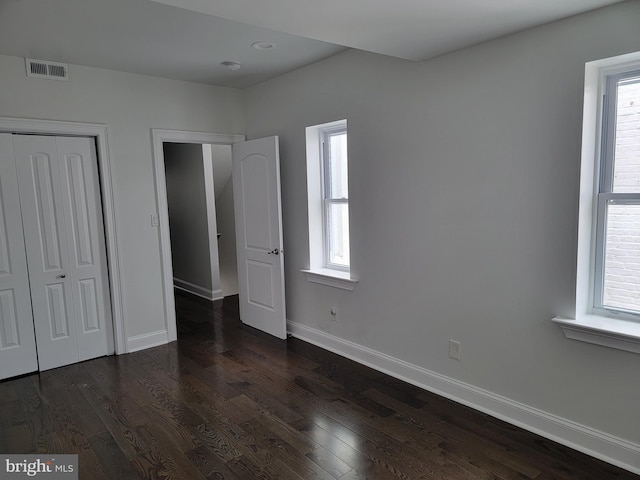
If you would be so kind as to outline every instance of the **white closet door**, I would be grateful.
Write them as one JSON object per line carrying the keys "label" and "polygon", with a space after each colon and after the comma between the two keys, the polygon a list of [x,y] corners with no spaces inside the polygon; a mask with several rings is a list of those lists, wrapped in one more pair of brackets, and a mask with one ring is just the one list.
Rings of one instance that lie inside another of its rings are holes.
{"label": "white closet door", "polygon": [[36,136],[14,136],[14,146],[23,219],[39,365],[44,370],[111,353],[113,349],[110,331],[111,327],[104,239],[97,178],[97,161],[92,140],[80,138],[63,138]]}
{"label": "white closet door", "polygon": [[69,253],[69,265],[67,273],[72,285],[73,308],[76,318],[76,330],[78,337],[78,355],[80,361],[113,353],[113,336],[106,253],[106,249],[95,144],[92,138],[57,137],[56,141],[58,157],[60,164],[62,198]]}
{"label": "white closet door", "polygon": [[42,370],[78,362],[78,353],[72,295],[71,277],[68,273],[69,260],[66,239],[60,180],[55,137],[14,136],[14,145],[20,192],[35,327],[40,368]]}
{"label": "white closet door", "polygon": [[27,267],[23,237],[20,204],[14,158],[12,134],[0,134],[0,379],[6,378],[38,370],[38,365],[33,324]]}

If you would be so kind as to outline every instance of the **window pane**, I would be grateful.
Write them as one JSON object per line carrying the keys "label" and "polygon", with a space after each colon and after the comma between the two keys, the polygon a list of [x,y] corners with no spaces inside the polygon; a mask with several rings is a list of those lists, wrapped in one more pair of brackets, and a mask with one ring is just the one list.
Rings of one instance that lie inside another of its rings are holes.
{"label": "window pane", "polygon": [[348,204],[344,203],[331,203],[327,211],[327,215],[328,256],[327,260],[329,264],[337,265],[347,267],[350,265],[349,239],[349,231]]}
{"label": "window pane", "polygon": [[620,80],[617,90],[616,138],[613,188],[613,192],[626,193],[640,192],[640,78]]}
{"label": "window pane", "polygon": [[329,143],[329,164],[328,168],[329,184],[329,190],[328,192],[329,198],[337,199],[342,198],[348,198],[347,151],[347,132],[336,134],[331,134],[328,139]]}
{"label": "window pane", "polygon": [[604,276],[603,303],[604,307],[612,307],[618,309],[640,312],[640,205],[631,205],[609,204],[608,209],[606,231],[606,242]]}

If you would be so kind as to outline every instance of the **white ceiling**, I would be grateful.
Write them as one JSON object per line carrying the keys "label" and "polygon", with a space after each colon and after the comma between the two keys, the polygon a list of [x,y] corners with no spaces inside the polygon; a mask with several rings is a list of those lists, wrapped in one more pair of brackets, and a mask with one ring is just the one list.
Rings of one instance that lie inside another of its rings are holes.
{"label": "white ceiling", "polygon": [[[244,88],[337,53],[348,47],[414,60],[422,60],[516,31],[621,1],[619,0],[271,0],[96,0],[0,0],[0,54],[10,55],[98,67],[223,86]],[[249,45],[259,41],[273,42],[277,48],[267,51],[257,51]],[[242,62],[241,70],[229,71],[220,64],[227,60]]]}
{"label": "white ceiling", "polygon": [[[215,85],[244,88],[344,50],[344,47],[198,13],[145,0],[0,0],[0,54],[97,67]],[[250,44],[260,41],[274,42],[277,48],[267,51],[254,50]],[[220,64],[227,60],[243,63],[241,70],[230,71]]]}
{"label": "white ceiling", "polygon": [[555,20],[619,2],[621,0],[321,0],[153,0],[203,13],[336,44],[411,60],[420,61],[477,43]]}

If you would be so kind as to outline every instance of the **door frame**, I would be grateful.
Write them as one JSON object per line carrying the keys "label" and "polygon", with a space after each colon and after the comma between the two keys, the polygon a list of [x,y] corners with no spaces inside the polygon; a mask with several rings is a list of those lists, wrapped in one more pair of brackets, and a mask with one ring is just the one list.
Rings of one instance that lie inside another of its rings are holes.
{"label": "door frame", "polygon": [[158,211],[160,244],[161,270],[165,316],[165,323],[169,342],[177,340],[177,334],[175,304],[175,299],[173,287],[173,268],[172,264],[167,195],[163,143],[180,143],[230,145],[245,140],[245,135],[239,134],[223,134],[188,131],[157,129],[151,129],[152,145],[152,154],[155,179],[156,199]]}
{"label": "door frame", "polygon": [[109,153],[109,134],[108,125],[100,124],[6,117],[0,117],[0,132],[23,134],[31,134],[90,137],[95,139],[98,159],[98,165],[100,180],[100,190],[106,241],[110,298],[112,314],[112,323],[115,353],[119,355],[127,352],[127,339],[122,300],[122,289],[118,248],[115,197],[113,193],[112,168]]}

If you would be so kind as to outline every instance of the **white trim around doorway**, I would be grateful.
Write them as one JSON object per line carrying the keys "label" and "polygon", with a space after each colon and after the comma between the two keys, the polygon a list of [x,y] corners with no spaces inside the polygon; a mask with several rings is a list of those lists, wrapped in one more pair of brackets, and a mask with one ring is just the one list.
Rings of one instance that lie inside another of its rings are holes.
{"label": "white trim around doorway", "polygon": [[163,142],[178,143],[230,145],[245,140],[245,136],[236,134],[223,134],[157,129],[152,129],[152,150],[159,224],[161,266],[165,317],[165,321],[167,332],[167,338],[169,342],[177,340],[177,336],[173,274],[167,198]]}
{"label": "white trim around doorway", "polygon": [[95,139],[98,156],[98,165],[99,169],[107,253],[113,326],[114,345],[116,355],[128,353],[126,338],[126,325],[124,321],[120,272],[115,199],[113,192],[111,164],[109,154],[109,133],[107,125],[100,124],[6,117],[0,117],[0,132],[30,134],[73,136],[91,137]]}

